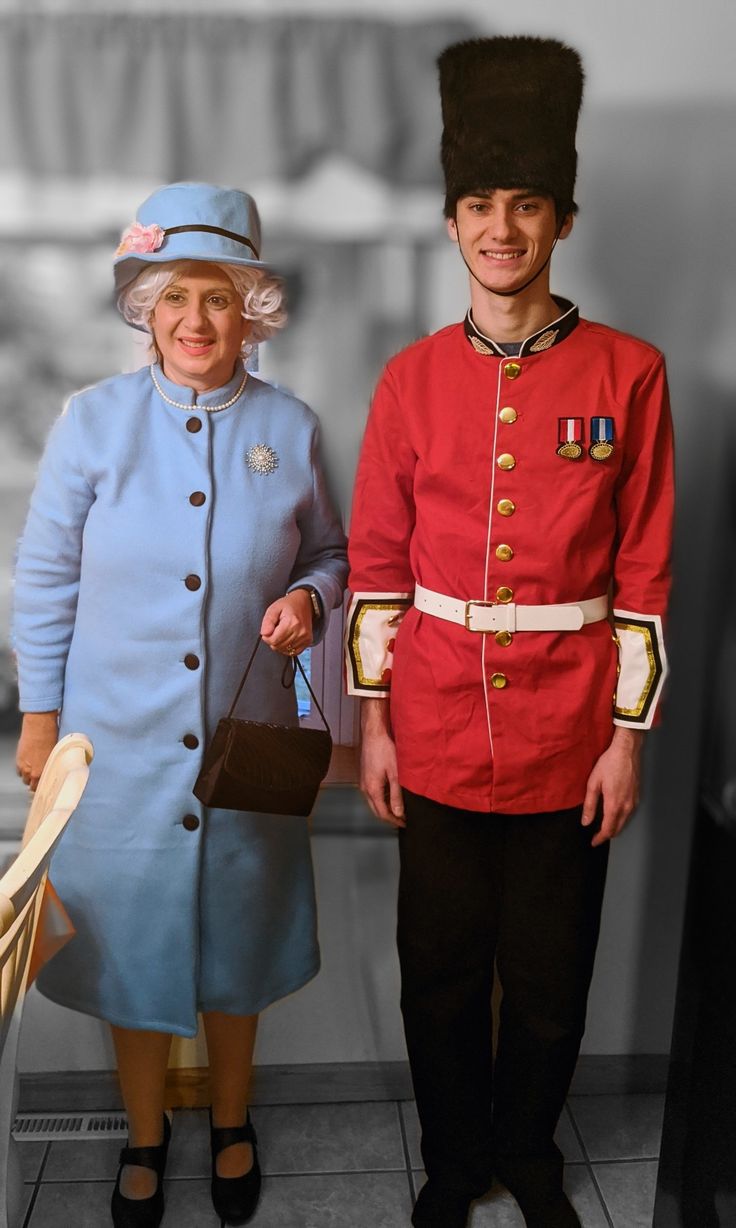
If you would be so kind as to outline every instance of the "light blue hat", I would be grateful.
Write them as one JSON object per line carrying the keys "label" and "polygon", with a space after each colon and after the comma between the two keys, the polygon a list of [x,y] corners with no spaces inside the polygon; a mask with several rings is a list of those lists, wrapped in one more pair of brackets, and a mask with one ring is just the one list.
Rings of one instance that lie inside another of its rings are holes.
{"label": "light blue hat", "polygon": [[201,183],[174,183],[156,190],[138,209],[135,222],[124,231],[114,261],[115,288],[118,295],[147,265],[178,260],[195,260],[260,268],[270,267],[260,259],[261,236],[259,215],[253,197],[237,189]]}

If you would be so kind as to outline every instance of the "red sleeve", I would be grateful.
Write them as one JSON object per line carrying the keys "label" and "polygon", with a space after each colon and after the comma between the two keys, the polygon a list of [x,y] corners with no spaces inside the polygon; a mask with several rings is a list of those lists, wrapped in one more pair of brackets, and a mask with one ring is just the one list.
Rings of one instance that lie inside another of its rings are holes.
{"label": "red sleeve", "polygon": [[348,694],[384,697],[389,692],[393,641],[399,623],[412,600],[415,584],[410,565],[410,543],[415,519],[413,490],[416,456],[412,449],[395,376],[390,367],[385,370],[375,394],[365,431],[355,482],[349,540],[351,606],[347,622],[346,665]]}
{"label": "red sleeve", "polygon": [[613,576],[614,618],[619,645],[619,672],[614,715],[614,724],[647,729],[654,723],[667,669],[663,629],[670,587],[670,562],[674,496],[672,428],[664,360],[660,354],[635,389],[627,427],[626,450],[616,494],[618,534]]}

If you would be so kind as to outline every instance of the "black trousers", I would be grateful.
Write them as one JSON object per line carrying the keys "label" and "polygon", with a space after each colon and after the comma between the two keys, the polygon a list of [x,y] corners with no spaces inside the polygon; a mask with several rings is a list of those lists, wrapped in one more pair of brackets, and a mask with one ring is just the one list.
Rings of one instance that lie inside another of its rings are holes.
{"label": "black trousers", "polygon": [[[406,828],[399,832],[401,866],[398,909],[398,944],[402,978],[402,1011],[422,1136],[422,1155],[429,1178],[477,1196],[490,1187],[493,1172],[513,1174],[513,1183],[559,1181],[563,1165],[552,1138],[570,1085],[584,1029],[587,998],[597,943],[609,845],[591,848],[592,830],[580,826],[581,808],[538,814],[506,815],[455,809],[405,791]],[[495,963],[503,992],[494,1064],[492,1048],[492,995]]]}

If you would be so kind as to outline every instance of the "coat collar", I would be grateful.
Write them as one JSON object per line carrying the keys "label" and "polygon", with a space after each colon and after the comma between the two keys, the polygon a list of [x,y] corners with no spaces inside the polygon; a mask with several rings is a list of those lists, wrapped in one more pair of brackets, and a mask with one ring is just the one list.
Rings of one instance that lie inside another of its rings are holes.
{"label": "coat collar", "polygon": [[[517,355],[521,357],[542,352],[557,345],[568,337],[577,326],[579,319],[579,312],[577,306],[567,300],[557,296],[553,297],[561,312],[559,316],[522,342]],[[507,354],[498,343],[481,332],[473,322],[471,309],[469,309],[464,320],[465,335],[475,351],[484,355],[507,358]]]}
{"label": "coat collar", "polygon": [[214,409],[230,399],[237,391],[243,380],[244,368],[242,361],[237,360],[232,379],[222,387],[198,393],[190,387],[173,382],[165,376],[159,362],[151,365],[157,381],[170,403],[174,400],[179,406],[193,409]]}

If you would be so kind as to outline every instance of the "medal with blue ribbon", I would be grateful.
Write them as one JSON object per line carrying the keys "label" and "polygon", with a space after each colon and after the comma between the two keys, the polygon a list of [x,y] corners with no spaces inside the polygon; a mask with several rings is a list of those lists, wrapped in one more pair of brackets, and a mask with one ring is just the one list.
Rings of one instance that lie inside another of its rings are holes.
{"label": "medal with blue ribbon", "polygon": [[558,438],[557,455],[567,459],[575,460],[581,457],[583,450],[583,417],[571,417],[569,418],[559,418],[558,423]]}
{"label": "medal with blue ribbon", "polygon": [[614,421],[612,417],[597,416],[591,418],[591,425],[589,453],[592,459],[599,461],[607,460],[611,455],[614,449]]}

